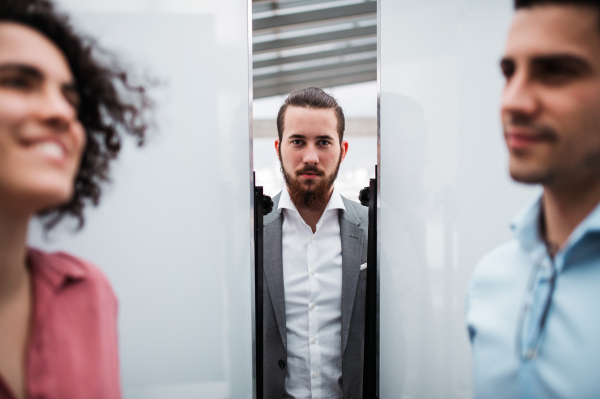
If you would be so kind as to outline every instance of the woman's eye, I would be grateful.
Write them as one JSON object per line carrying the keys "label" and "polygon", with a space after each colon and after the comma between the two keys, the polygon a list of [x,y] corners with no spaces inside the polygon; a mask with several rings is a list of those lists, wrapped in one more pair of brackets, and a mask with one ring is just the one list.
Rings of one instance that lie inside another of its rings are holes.
{"label": "woman's eye", "polygon": [[80,107],[80,98],[78,94],[76,92],[66,91],[64,94],[66,100],[72,105],[75,110],[79,111]]}
{"label": "woman's eye", "polygon": [[20,89],[26,89],[30,87],[30,85],[27,79],[19,77],[7,77],[0,79],[0,84],[4,87]]}

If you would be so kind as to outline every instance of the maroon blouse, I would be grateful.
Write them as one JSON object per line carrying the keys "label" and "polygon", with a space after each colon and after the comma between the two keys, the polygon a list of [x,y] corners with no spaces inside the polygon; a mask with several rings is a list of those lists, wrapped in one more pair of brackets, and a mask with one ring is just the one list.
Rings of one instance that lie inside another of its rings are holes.
{"label": "maroon blouse", "polygon": [[[32,275],[34,295],[34,314],[27,351],[26,366],[26,391],[30,399],[121,399],[117,335],[117,300],[105,275],[95,266],[64,253],[45,253],[31,248],[28,252],[28,264]],[[15,399],[13,395],[0,376],[0,399]]]}

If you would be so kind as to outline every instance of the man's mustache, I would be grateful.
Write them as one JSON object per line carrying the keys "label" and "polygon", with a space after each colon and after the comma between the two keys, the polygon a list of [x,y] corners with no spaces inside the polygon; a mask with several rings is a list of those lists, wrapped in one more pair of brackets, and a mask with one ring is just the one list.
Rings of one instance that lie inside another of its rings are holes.
{"label": "man's mustache", "polygon": [[315,166],[306,166],[303,168],[295,172],[297,176],[298,176],[305,173],[311,173],[322,176],[326,173],[324,171],[320,170]]}
{"label": "man's mustache", "polygon": [[503,118],[503,125],[505,133],[509,127],[518,127],[527,129],[532,131],[536,137],[543,140],[554,141],[558,141],[558,135],[556,131],[552,128],[548,126],[540,124],[536,124],[532,119],[526,116],[517,114],[515,115],[511,115]]}

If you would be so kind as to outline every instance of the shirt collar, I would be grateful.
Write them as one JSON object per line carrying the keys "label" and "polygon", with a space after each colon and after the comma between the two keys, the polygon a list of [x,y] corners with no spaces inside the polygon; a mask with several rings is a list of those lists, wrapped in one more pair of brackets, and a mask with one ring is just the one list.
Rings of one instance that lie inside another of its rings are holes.
{"label": "shirt collar", "polygon": [[568,239],[566,247],[570,247],[579,241],[586,235],[593,232],[600,232],[600,202],[594,209],[576,228],[572,233]]}
{"label": "shirt collar", "polygon": [[[325,214],[328,210],[339,209],[345,211],[345,207],[341,196],[334,184],[334,189],[329,201],[323,213]],[[278,210],[280,213],[283,208],[298,212],[296,207],[291,199],[286,185],[283,187],[278,206]]]}
{"label": "shirt collar", "polygon": [[51,286],[54,291],[58,291],[70,283],[76,281],[84,280],[87,275],[87,270],[76,262],[74,262],[72,257],[66,254],[59,252],[50,254],[30,247],[27,254],[27,261],[33,276],[38,276],[44,281]]}
{"label": "shirt collar", "polygon": [[523,208],[513,220],[511,224],[511,228],[516,238],[526,250],[530,250],[537,244],[541,243],[539,228],[539,220],[541,208],[541,194]]}
{"label": "shirt collar", "polygon": [[[517,239],[525,249],[531,250],[535,245],[544,242],[540,236],[539,225],[542,196],[540,194],[518,214],[516,218],[512,221],[511,227]],[[587,234],[591,232],[600,232],[600,202],[595,208],[575,229],[571,234],[564,246],[566,251],[570,248]]]}

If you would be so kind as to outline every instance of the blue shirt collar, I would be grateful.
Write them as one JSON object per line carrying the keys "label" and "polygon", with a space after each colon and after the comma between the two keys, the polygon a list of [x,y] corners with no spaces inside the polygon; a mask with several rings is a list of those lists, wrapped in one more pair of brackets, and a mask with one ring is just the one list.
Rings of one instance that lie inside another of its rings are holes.
{"label": "blue shirt collar", "polygon": [[521,210],[513,220],[511,224],[511,228],[515,237],[520,243],[525,250],[532,250],[534,247],[542,242],[539,232],[539,219],[541,208],[541,202],[542,196],[538,195],[537,197]]}
{"label": "blue shirt collar", "polygon": [[[516,238],[525,250],[530,251],[538,245],[543,243],[539,229],[539,222],[542,198],[541,194],[520,211],[513,221],[511,227]],[[566,252],[586,235],[591,232],[600,232],[600,202],[594,209],[574,230],[561,250],[561,252]]]}
{"label": "blue shirt collar", "polygon": [[600,232],[600,202],[594,209],[576,228],[568,238],[566,248],[571,247],[578,242],[589,233],[596,232]]}

